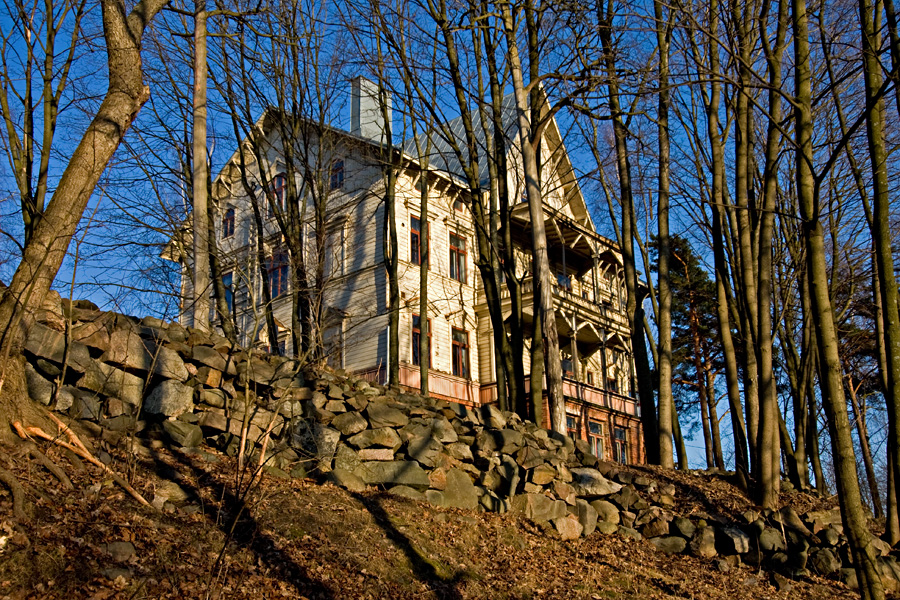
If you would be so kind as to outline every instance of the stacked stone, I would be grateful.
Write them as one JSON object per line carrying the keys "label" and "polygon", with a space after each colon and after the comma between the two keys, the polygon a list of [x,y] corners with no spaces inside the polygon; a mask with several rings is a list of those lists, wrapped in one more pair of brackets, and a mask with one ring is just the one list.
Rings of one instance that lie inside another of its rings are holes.
{"label": "stacked stone", "polygon": [[[42,311],[41,320],[31,328],[25,347],[27,383],[32,398],[70,416],[87,421],[110,440],[126,431],[177,447],[190,448],[205,442],[233,455],[238,449],[241,432],[247,430],[248,451],[258,459],[264,437],[269,437],[264,463],[270,474],[283,477],[319,476],[358,493],[375,486],[401,496],[443,507],[517,513],[556,530],[563,539],[575,539],[596,532],[649,540],[661,552],[690,554],[715,560],[722,570],[742,562],[767,567],[793,578],[810,575],[839,576],[854,584],[851,558],[837,510],[798,515],[789,506],[779,511],[747,512],[739,523],[704,514],[678,515],[675,489],[592,456],[588,444],[543,429],[492,406],[476,408],[385,388],[358,377],[327,371],[307,372],[295,361],[233,346],[224,337],[152,318],[140,319],[103,311],[82,300]],[[888,545],[876,540],[880,566],[887,588],[900,589],[897,556]],[[775,584],[786,587],[790,580],[781,578]],[[152,445],[135,447],[151,453]]]}

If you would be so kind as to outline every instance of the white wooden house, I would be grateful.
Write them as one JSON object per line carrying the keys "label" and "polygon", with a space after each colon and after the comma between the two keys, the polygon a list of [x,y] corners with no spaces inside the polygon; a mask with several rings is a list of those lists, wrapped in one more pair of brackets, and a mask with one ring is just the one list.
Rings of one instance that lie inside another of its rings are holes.
{"label": "white wooden house", "polygon": [[[430,395],[475,406],[496,401],[496,371],[491,324],[474,260],[475,234],[459,162],[447,144],[433,134],[426,177],[412,139],[395,147],[402,157],[396,187],[396,226],[398,234],[400,305],[400,381],[408,389],[418,389],[420,363],[430,364]],[[621,255],[615,243],[597,234],[555,121],[546,129],[542,146],[544,209],[552,269],[558,274],[554,294],[564,372],[569,434],[589,441],[599,457],[624,462],[644,462],[643,449],[630,346]],[[383,261],[385,227],[382,122],[371,83],[360,79],[354,81],[352,131],[327,128],[327,140],[312,139],[328,189],[321,289],[315,289],[320,331],[331,366],[384,381],[388,356],[388,285]],[[226,286],[242,342],[266,344],[261,288],[268,284],[280,330],[277,344],[290,353],[291,302],[288,294],[287,255],[270,210],[264,210],[264,231],[257,231],[250,201],[240,185],[237,152],[216,177],[213,189],[219,217],[215,227]],[[525,269],[530,265],[530,222],[527,202],[512,208],[512,226],[524,288],[523,295],[527,337],[533,313],[531,282]],[[426,362],[419,357],[417,340],[422,331],[419,309],[419,255],[417,239],[429,235],[428,316],[431,355]],[[292,174],[284,172],[279,140],[271,133],[267,178],[278,191]],[[525,197],[515,142],[509,154],[511,198]],[[270,281],[262,282],[257,262],[259,235],[264,246]],[[421,223],[419,210],[422,185],[429,191],[428,223]],[[189,265],[182,265],[182,298],[192,298]],[[185,325],[195,321],[188,303],[181,314]],[[512,104],[507,105],[512,140],[516,140]],[[309,240],[315,239],[315,221],[303,224]],[[509,297],[503,296],[504,309],[508,315]]]}

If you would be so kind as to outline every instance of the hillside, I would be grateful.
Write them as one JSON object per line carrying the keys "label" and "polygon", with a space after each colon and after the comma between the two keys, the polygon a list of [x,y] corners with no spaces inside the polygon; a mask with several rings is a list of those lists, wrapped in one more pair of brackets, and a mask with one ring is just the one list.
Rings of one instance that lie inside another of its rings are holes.
{"label": "hillside", "polygon": [[[562,541],[554,530],[518,516],[439,508],[375,490],[354,494],[333,485],[268,476],[248,495],[246,507],[231,535],[231,524],[240,502],[227,491],[234,485],[235,460],[210,449],[182,452],[159,449],[154,458],[131,461],[125,453],[106,447],[122,472],[131,464],[136,486],[174,499],[161,513],[138,505],[94,468],[77,469],[58,451],[48,453],[71,474],[75,492],[63,490],[32,464],[17,458],[14,471],[28,490],[34,516],[29,526],[10,522],[10,498],[0,491],[3,548],[0,552],[0,596],[12,598],[359,598],[689,598],[701,599],[820,598],[856,598],[843,584],[813,576],[794,582],[790,591],[776,591],[767,572],[747,566],[728,567],[717,560],[664,554],[647,541],[597,533],[574,541]],[[721,493],[730,493],[737,511],[741,508],[738,492],[722,481],[697,475],[680,477],[681,492],[695,503],[718,502]],[[188,497],[179,500],[173,480]]]}
{"label": "hillside", "polygon": [[[419,598],[761,598],[852,598],[853,574],[837,510],[825,499],[801,493],[784,493],[779,511],[756,511],[725,474],[682,473],[607,463],[590,454],[588,444],[555,434],[493,407],[470,408],[394,390],[354,377],[231,346],[224,338],[164,322],[102,312],[88,304],[55,301],[29,333],[24,355],[29,395],[48,409],[46,422],[19,424],[32,440],[1,449],[0,478],[0,597],[19,598]],[[896,590],[899,570],[894,550],[878,541],[879,563],[886,586]]]}

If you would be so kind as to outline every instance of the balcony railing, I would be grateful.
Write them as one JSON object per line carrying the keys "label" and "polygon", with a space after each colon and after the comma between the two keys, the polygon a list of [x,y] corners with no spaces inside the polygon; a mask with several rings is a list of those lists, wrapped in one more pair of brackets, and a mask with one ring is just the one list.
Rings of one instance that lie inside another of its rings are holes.
{"label": "balcony railing", "polygon": [[[592,312],[611,322],[624,326],[629,325],[624,313],[612,307],[581,296],[560,285],[558,281],[553,279],[552,286],[554,297],[558,298],[561,304],[574,305],[587,312]],[[522,295],[533,294],[533,278],[526,278],[522,285]],[[500,293],[501,300],[509,297],[509,292],[505,286],[501,286]]]}
{"label": "balcony railing", "polygon": [[[607,390],[598,388],[569,378],[563,378],[563,392],[565,397],[579,400],[594,406],[606,408],[620,413],[640,417],[640,408],[633,398]],[[485,383],[480,386],[479,398],[481,404],[489,404],[497,401],[497,383]],[[526,393],[530,393],[530,381],[526,376],[525,385]]]}
{"label": "balcony railing", "polygon": [[[429,396],[447,400],[470,406],[476,406],[480,398],[479,383],[438,371],[429,370]],[[399,371],[400,385],[410,391],[418,391],[420,387],[420,374],[418,366],[401,363]],[[359,374],[368,381],[386,385],[387,380],[387,369],[383,367],[367,371]]]}

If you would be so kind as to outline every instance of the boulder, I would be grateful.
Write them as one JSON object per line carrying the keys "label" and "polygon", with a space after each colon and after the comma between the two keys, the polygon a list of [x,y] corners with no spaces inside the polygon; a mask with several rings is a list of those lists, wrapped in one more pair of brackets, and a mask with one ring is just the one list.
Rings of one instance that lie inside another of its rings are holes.
{"label": "boulder", "polygon": [[348,443],[357,448],[362,449],[368,448],[372,446],[390,448],[396,451],[401,445],[401,441],[397,433],[394,429],[386,427],[375,429],[368,429],[354,435],[346,440]]}
{"label": "boulder", "polygon": [[612,523],[618,525],[620,520],[620,512],[618,508],[610,502],[603,500],[596,500],[590,503],[598,515],[598,519],[603,522]]}
{"label": "boulder", "polygon": [[101,362],[91,361],[85,370],[83,375],[77,383],[77,387],[97,392],[106,396],[112,396],[134,406],[139,406],[142,402],[144,386],[144,380],[136,376]]}
{"label": "boulder", "polygon": [[706,526],[697,529],[690,543],[690,550],[693,555],[705,558],[711,558],[717,556],[716,543],[716,537],[715,528],[711,526]]}
{"label": "boulder", "polygon": [[111,333],[108,350],[101,356],[101,361],[116,365],[145,374],[151,372],[162,377],[183,382],[188,378],[189,374],[180,356],[172,350],[163,346],[158,346],[153,342],[142,339],[138,334],[126,329],[119,329]]}
{"label": "boulder", "polygon": [[152,414],[160,414],[170,417],[176,416],[193,409],[193,389],[175,380],[167,379],[159,383],[149,394],[143,406],[145,411]]}
{"label": "boulder", "polygon": [[572,478],[572,485],[575,489],[575,493],[579,496],[587,498],[592,498],[610,495],[619,491],[622,487],[621,485],[611,482],[602,475],[599,470],[591,468],[582,467],[571,469]]}
{"label": "boulder", "polygon": [[425,489],[429,487],[430,483],[427,472],[422,469],[416,461],[393,461],[389,462],[371,461],[362,463],[358,473],[365,483],[371,485],[406,485],[419,489]]}
{"label": "boulder", "polygon": [[388,493],[392,495],[418,501],[425,501],[426,497],[425,494],[406,485],[399,485],[393,487],[388,490]]}
{"label": "boulder", "polygon": [[365,491],[366,485],[364,481],[354,473],[340,468],[334,468],[327,476],[329,481],[354,493],[360,493]]}
{"label": "boulder", "polygon": [[759,548],[765,552],[771,553],[785,550],[786,546],[784,538],[781,532],[771,527],[767,527],[759,534]]}
{"label": "boulder", "polygon": [[501,429],[498,431],[491,432],[494,438],[498,450],[502,453],[512,455],[519,451],[525,444],[522,433],[513,429]]}
{"label": "boulder", "polygon": [[516,455],[516,462],[523,468],[527,470],[534,468],[545,463],[546,459],[544,453],[540,450],[531,446],[524,446]]}
{"label": "boulder", "polygon": [[638,493],[630,485],[626,485],[609,497],[609,500],[616,504],[625,511],[633,507],[637,508],[636,505],[641,499]]}
{"label": "boulder", "polygon": [[371,427],[374,429],[385,427],[391,427],[395,428],[404,427],[409,422],[409,418],[401,411],[386,405],[387,404],[373,402],[368,404],[366,411]]}
{"label": "boulder", "polygon": [[530,471],[530,481],[535,484],[540,486],[544,486],[552,482],[557,477],[557,471],[551,466],[547,464],[541,464]]}
{"label": "boulder", "polygon": [[334,459],[334,469],[341,469],[348,472],[356,472],[362,466],[362,462],[358,454],[344,443],[340,442],[337,446]]}
{"label": "boulder", "polygon": [[232,360],[213,348],[205,345],[194,345],[191,349],[191,359],[195,362],[212,368],[230,375],[236,375],[237,371],[233,360]]}
{"label": "boulder", "polygon": [[163,422],[163,428],[166,433],[173,443],[180,447],[191,448],[198,446],[202,442],[203,438],[202,430],[199,426],[179,420],[167,420]]}
{"label": "boulder", "polygon": [[28,394],[31,399],[45,405],[49,405],[53,397],[55,385],[39,374],[31,364],[26,362],[25,367],[26,386],[28,390]]}
{"label": "boulder", "polygon": [[598,520],[598,513],[591,504],[582,499],[576,499],[575,504],[575,514],[583,529],[583,535],[588,536],[596,529]]}
{"label": "boulder", "polygon": [[459,469],[454,468],[447,471],[446,480],[446,485],[443,491],[446,506],[471,510],[475,509],[478,505],[478,495],[477,490],[472,481],[467,473]]}
{"label": "boulder", "polygon": [[682,537],[688,540],[692,539],[696,531],[696,526],[688,519],[684,517],[678,516],[671,521],[669,529],[670,534]]}
{"label": "boulder", "polygon": [[687,546],[687,540],[680,536],[664,536],[660,537],[656,537],[650,540],[656,549],[667,554],[678,554],[684,552]]}
{"label": "boulder", "polygon": [[358,412],[352,411],[339,414],[332,420],[331,425],[345,436],[351,436],[364,430],[368,427],[368,422]]}
{"label": "boulder", "polygon": [[745,532],[735,527],[725,527],[716,530],[716,549],[720,554],[728,556],[744,554],[749,551],[750,538]]}
{"label": "boulder", "polygon": [[554,526],[561,537],[565,541],[577,539],[582,535],[583,527],[576,516],[571,514],[553,520]]}
{"label": "boulder", "polygon": [[493,405],[486,405],[481,407],[481,415],[484,426],[491,429],[505,429],[507,422],[507,420],[499,409]]}
{"label": "boulder", "polygon": [[841,562],[831,549],[823,548],[813,551],[808,560],[808,564],[814,571],[823,576],[828,576],[840,570],[841,566]]}
{"label": "boulder", "polygon": [[443,450],[443,445],[429,436],[427,437],[419,437],[408,440],[407,453],[409,457],[428,467],[434,467]]}
{"label": "boulder", "polygon": [[511,504],[511,510],[522,514],[526,517],[535,521],[542,522],[548,522],[554,519],[561,518],[566,515],[565,503],[561,501],[556,501],[542,494],[531,494],[527,493],[518,495],[514,498]]}
{"label": "boulder", "polygon": [[640,530],[643,537],[650,539],[663,536],[669,534],[669,524],[664,518],[656,517],[648,521]]}
{"label": "boulder", "polygon": [[84,372],[93,361],[86,346],[82,343],[73,341],[67,344],[65,334],[37,322],[30,327],[24,348],[28,352],[37,357],[43,358],[59,365],[65,361],[68,368],[78,372]]}
{"label": "boulder", "polygon": [[340,433],[336,430],[316,422],[299,421],[294,428],[292,439],[295,448],[304,452],[309,456],[315,457],[318,469],[322,472],[329,472],[332,468],[332,462],[335,456],[340,438]]}

